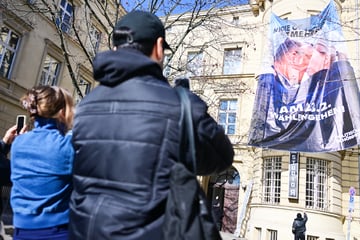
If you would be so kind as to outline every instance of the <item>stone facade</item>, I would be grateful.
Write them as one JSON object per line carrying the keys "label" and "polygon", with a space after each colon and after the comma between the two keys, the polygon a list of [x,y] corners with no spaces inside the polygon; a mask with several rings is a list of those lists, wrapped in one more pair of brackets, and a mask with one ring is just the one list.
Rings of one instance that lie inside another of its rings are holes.
{"label": "stone facade", "polygon": [[[92,68],[91,63],[94,52],[109,48],[108,40],[112,29],[111,24],[104,24],[108,19],[114,23],[116,16],[121,16],[124,12],[123,8],[116,6],[112,3],[104,4],[104,1],[86,1],[81,0],[67,1],[51,0],[47,6],[42,1],[24,0],[0,0],[0,26],[2,37],[1,50],[4,54],[4,45],[8,52],[2,59],[2,66],[0,70],[0,132],[1,136],[11,126],[15,124],[16,115],[26,113],[19,103],[19,98],[24,94],[26,90],[41,83],[41,81],[52,79],[48,74],[54,74],[55,84],[65,88],[72,92],[76,100],[81,99],[75,89],[73,81],[77,81],[81,89],[86,82],[87,91],[91,90],[96,84],[92,77]],[[61,16],[68,20],[61,22],[57,12],[67,13]],[[102,6],[106,10],[106,17],[100,10]],[[69,26],[73,23],[76,28],[76,32]],[[95,14],[91,13],[90,9],[94,10]],[[83,48],[87,50],[87,56]],[[69,53],[66,57],[65,52]]]}
{"label": "stone facade", "polygon": [[[301,1],[287,0],[251,0],[249,5],[243,5],[215,11],[212,20],[202,22],[203,26],[188,35],[172,57],[170,63],[174,67],[168,71],[170,81],[177,77],[188,76],[191,80],[191,89],[200,95],[209,105],[209,112],[218,120],[220,113],[219,106],[232,100],[236,100],[236,124],[234,134],[229,135],[236,153],[232,169],[215,176],[204,176],[200,178],[203,186],[212,202],[216,193],[221,193],[224,213],[222,230],[235,236],[250,240],[259,240],[292,239],[291,224],[297,213],[307,211],[309,218],[307,229],[308,240],[335,240],[360,239],[359,187],[359,148],[354,148],[339,152],[317,154],[313,153],[299,153],[299,187],[297,200],[288,197],[289,181],[289,152],[255,148],[247,146],[247,136],[250,125],[252,110],[257,82],[256,78],[261,70],[261,60],[266,44],[266,36],[270,13],[289,18],[301,18],[319,12],[328,4],[329,0],[305,0]],[[17,34],[22,37],[10,78],[0,77],[0,134],[4,133],[7,128],[13,125],[17,114],[23,114],[24,110],[20,106],[18,100],[25,90],[39,83],[45,57],[48,53],[62,61],[61,42],[52,23],[44,16],[37,14],[26,16],[20,15],[3,3],[24,2],[20,0],[4,1],[0,2],[0,26],[6,26],[17,30]],[[358,0],[340,1],[334,0],[343,23],[352,65],[358,78],[360,73],[359,10]],[[307,191],[313,190],[307,184],[307,162],[326,163],[326,196],[320,196],[324,201],[321,206],[311,206],[311,200],[307,199]],[[270,202],[271,197],[265,189],[266,177],[264,173],[264,161],[271,160],[281,159],[280,174],[279,196],[278,201]],[[69,36],[65,41],[73,57],[71,61],[76,73],[83,76],[94,87],[95,83],[91,76],[91,67],[76,41]],[[178,16],[170,16],[166,21],[168,41],[171,45],[181,37],[189,16],[184,14],[184,21],[173,24]],[[239,50],[241,61],[239,70],[228,75],[224,69],[224,57],[227,50]],[[202,51],[201,67],[195,76],[188,73],[187,64],[189,53],[196,53]],[[61,67],[59,85],[72,90],[76,94],[67,68]],[[354,212],[349,213],[349,190],[353,186],[356,190]],[[79,17],[84,15],[82,8],[83,1],[75,0],[79,7]],[[109,48],[104,41],[100,46],[100,50]],[[26,4],[19,4],[25,8],[31,7]]]}
{"label": "stone facade", "polygon": [[[320,0],[305,0],[300,2],[291,0],[279,0],[267,1],[255,0],[246,5],[223,10],[215,13],[217,19],[203,24],[218,24],[222,26],[216,29],[201,28],[187,38],[172,60],[182,61],[186,66],[186,56],[201,49],[203,65],[199,65],[201,69],[197,75],[188,75],[186,70],[174,72],[175,76],[189,76],[191,80],[191,89],[199,94],[209,105],[209,110],[214,117],[219,119],[219,107],[223,99],[233,99],[237,100],[236,125],[235,134],[230,134],[236,154],[233,167],[240,177],[239,184],[229,185],[236,191],[228,191],[227,183],[231,178],[228,172],[215,176],[201,178],[202,185],[207,191],[210,199],[214,200],[213,187],[215,183],[223,187],[224,216],[222,230],[237,237],[261,240],[292,239],[291,225],[297,213],[306,211],[309,217],[307,225],[307,239],[335,240],[360,238],[359,223],[359,193],[355,194],[355,210],[351,214],[351,222],[349,216],[349,188],[353,187],[359,192],[359,151],[357,147],[338,152],[326,153],[299,153],[298,198],[289,198],[289,174],[290,152],[247,147],[247,133],[249,129],[256,86],[256,78],[261,71],[261,58],[267,43],[266,38],[270,13],[286,18],[304,18],[322,11],[330,1]],[[358,6],[357,1],[335,1],[340,16],[344,24],[343,29],[348,44],[351,63],[358,78],[360,62],[359,37],[355,32],[359,29]],[[268,177],[264,172],[265,161],[280,159],[281,165],[279,169],[280,183],[278,187],[278,199],[273,202],[272,189],[265,189]],[[224,58],[226,50],[241,48],[241,60],[240,71],[233,74],[224,74]],[[311,169],[321,164],[326,176],[322,177],[326,182],[319,184],[310,179]],[[182,28],[173,24],[168,34],[170,43],[181,35]],[[315,185],[323,188],[314,199],[310,197]]]}

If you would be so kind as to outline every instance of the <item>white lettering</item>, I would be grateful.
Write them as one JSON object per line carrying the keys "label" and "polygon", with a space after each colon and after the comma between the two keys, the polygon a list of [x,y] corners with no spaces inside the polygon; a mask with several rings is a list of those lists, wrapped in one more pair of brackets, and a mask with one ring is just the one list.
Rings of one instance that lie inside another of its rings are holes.
{"label": "white lettering", "polygon": [[318,112],[306,112],[308,111],[302,112],[303,111],[295,112],[291,112],[295,110],[295,109],[299,110],[302,108],[298,105],[288,109],[286,106],[281,107],[278,113],[272,113],[274,114],[274,118],[280,121],[288,122],[289,121],[305,121],[303,120],[318,121],[323,120],[333,116],[337,114],[341,114],[345,112],[345,110],[344,106],[328,109],[327,111],[316,113]]}

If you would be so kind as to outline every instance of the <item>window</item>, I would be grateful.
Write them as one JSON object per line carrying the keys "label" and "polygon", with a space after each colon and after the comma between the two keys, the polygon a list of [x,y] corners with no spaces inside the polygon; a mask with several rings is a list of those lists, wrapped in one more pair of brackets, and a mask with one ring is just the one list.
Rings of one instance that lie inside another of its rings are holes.
{"label": "window", "polygon": [[277,230],[274,230],[268,229],[268,235],[267,239],[270,240],[277,240]]}
{"label": "window", "polygon": [[0,38],[0,76],[7,78],[10,78],[11,69],[13,66],[16,53],[17,49],[19,45],[20,39],[19,35],[16,33],[11,29],[5,26],[4,25],[1,29]]}
{"label": "window", "polygon": [[235,134],[236,118],[237,104],[237,100],[222,100],[220,101],[219,118],[219,123],[224,129],[226,134]]}
{"label": "window", "polygon": [[329,174],[328,161],[322,160],[321,159],[307,158],[306,167],[306,207],[315,209],[320,210],[328,210],[328,182]]}
{"label": "window", "polygon": [[173,31],[173,27],[171,26],[167,26],[166,29],[165,29],[167,33],[169,33]]}
{"label": "window", "polygon": [[169,63],[170,56],[169,55],[165,55],[164,61],[164,65],[163,74],[165,77],[169,77],[171,73],[171,69]]}
{"label": "window", "polygon": [[224,52],[224,58],[223,73],[224,75],[235,74],[240,74],[241,66],[241,58],[242,50],[241,48],[238,48],[234,49],[226,49]]}
{"label": "window", "polygon": [[[89,93],[91,88],[91,83],[81,77],[80,78],[79,82],[78,80],[78,85],[83,97]],[[76,103],[80,102],[82,98],[76,93],[75,96],[75,101]]]}
{"label": "window", "polygon": [[92,56],[96,56],[94,55],[98,52],[100,45],[101,37],[101,33],[99,29],[98,29],[93,25],[91,25],[89,29],[89,33],[88,49],[90,52]]}
{"label": "window", "polygon": [[261,228],[255,227],[255,240],[261,240]]}
{"label": "window", "polygon": [[203,61],[203,53],[201,52],[190,52],[188,53],[187,62],[187,66],[188,76],[198,76],[202,75]]}
{"label": "window", "polygon": [[270,157],[264,159],[263,174],[263,202],[265,203],[276,204],[280,203],[281,180],[281,157]]}
{"label": "window", "polygon": [[314,236],[308,235],[307,238],[307,240],[318,240],[321,238]]}
{"label": "window", "polygon": [[239,17],[238,16],[234,16],[232,20],[232,23],[236,25],[239,24]]}
{"label": "window", "polygon": [[61,0],[59,8],[60,8],[60,15],[58,19],[57,17],[56,23],[61,29],[64,32],[69,33],[70,30],[72,25],[73,9],[73,7],[69,1],[65,0]]}
{"label": "window", "polygon": [[[74,88],[74,92],[73,94],[75,101],[76,104],[80,102],[84,96],[85,97],[91,90],[92,86],[92,71],[85,66],[81,64],[80,64],[78,69],[77,80],[77,85],[79,89]],[[80,94],[79,92],[80,90]]]}
{"label": "window", "polygon": [[59,72],[60,70],[61,63],[60,62],[49,55],[47,55],[45,59],[43,68],[40,81],[40,85],[50,85],[52,86],[57,85]]}

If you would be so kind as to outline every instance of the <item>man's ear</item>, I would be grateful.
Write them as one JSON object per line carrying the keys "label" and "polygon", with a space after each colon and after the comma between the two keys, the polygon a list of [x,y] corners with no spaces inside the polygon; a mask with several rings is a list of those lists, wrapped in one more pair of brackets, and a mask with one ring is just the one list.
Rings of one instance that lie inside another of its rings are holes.
{"label": "man's ear", "polygon": [[164,40],[162,37],[158,37],[154,45],[152,53],[150,57],[155,61],[161,66],[162,66],[164,58],[164,50],[163,46]]}

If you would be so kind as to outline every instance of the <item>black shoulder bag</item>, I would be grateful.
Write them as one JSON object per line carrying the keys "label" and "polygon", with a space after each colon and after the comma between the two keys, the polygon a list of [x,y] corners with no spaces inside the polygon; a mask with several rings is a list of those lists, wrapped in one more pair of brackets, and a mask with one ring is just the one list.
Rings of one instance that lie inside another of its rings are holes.
{"label": "black shoulder bag", "polygon": [[181,118],[180,122],[181,140],[181,146],[179,156],[179,162],[176,162],[171,169],[170,178],[170,189],[166,205],[165,216],[163,230],[165,240],[218,240],[222,238],[213,220],[212,214],[207,202],[205,194],[200,186],[196,176],[196,158],[193,125],[191,111],[191,103],[185,89],[181,87],[175,87],[176,90],[181,100]]}

